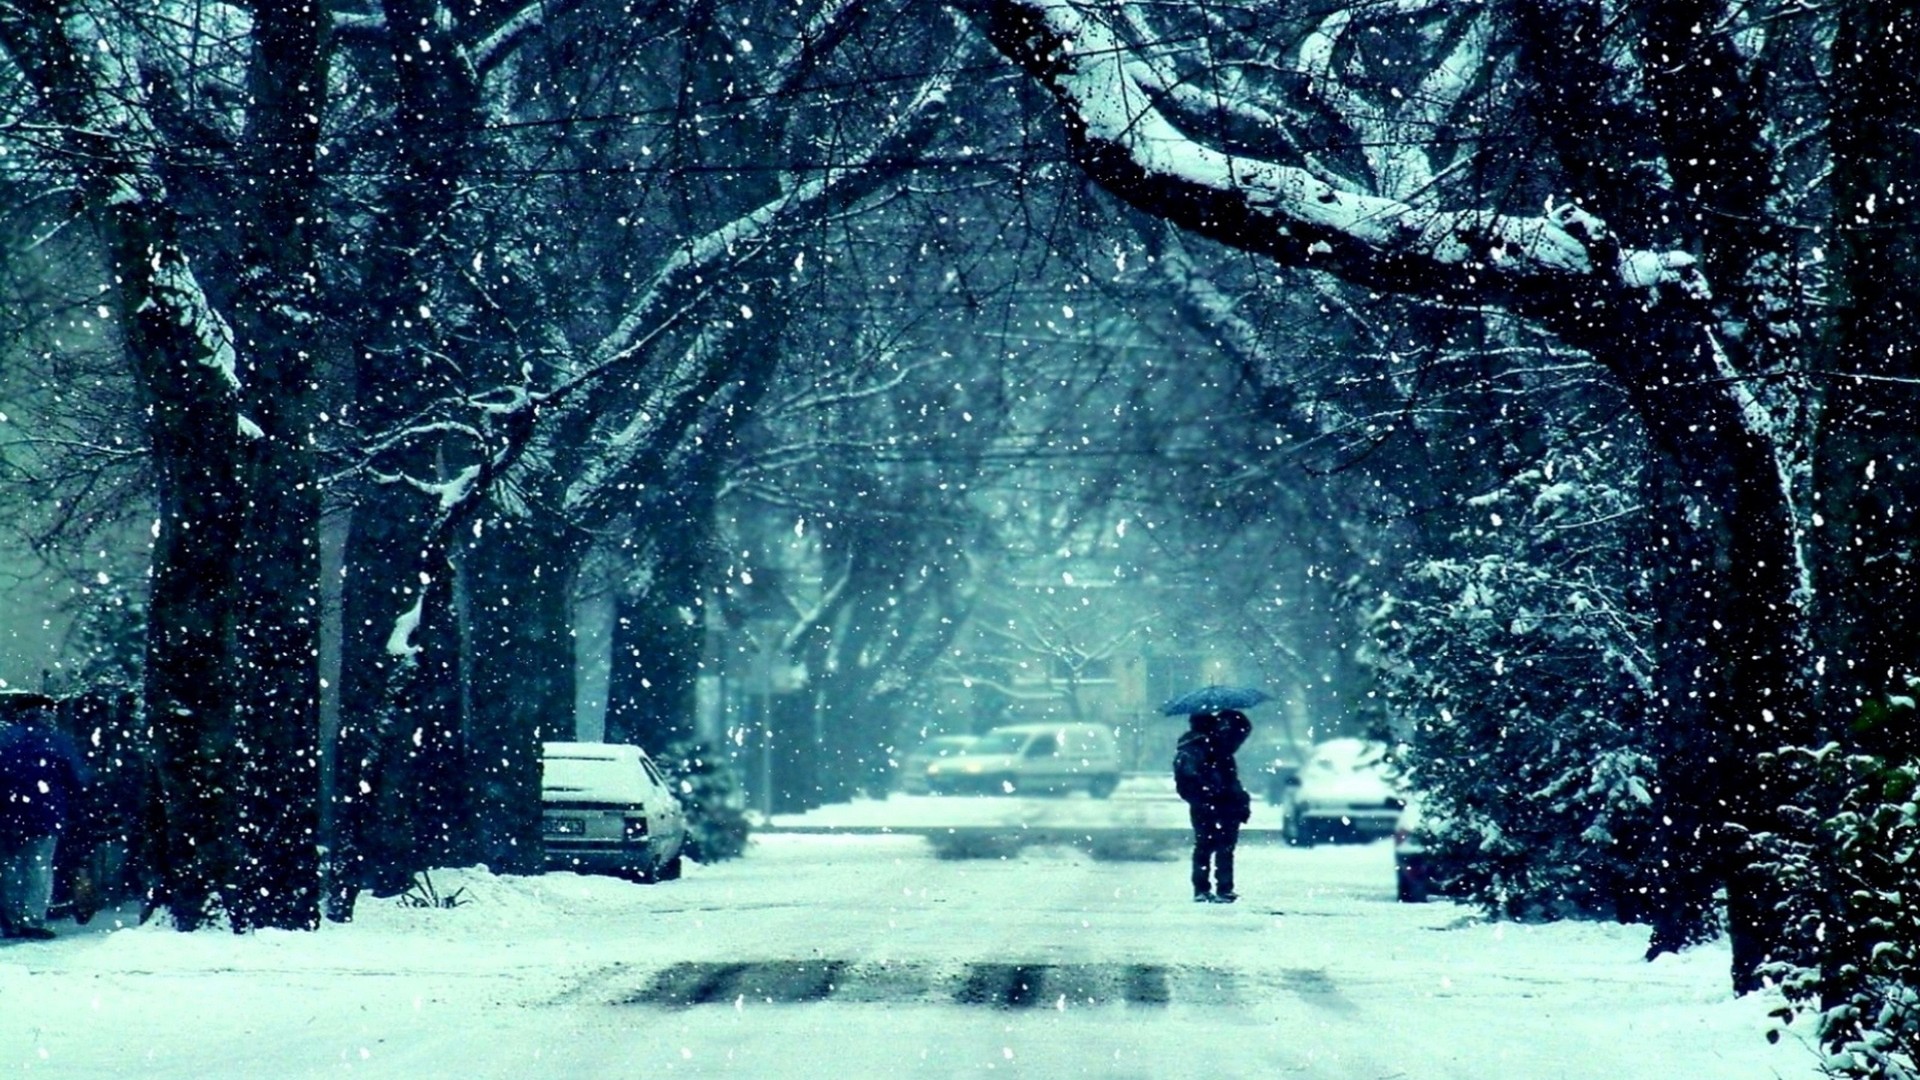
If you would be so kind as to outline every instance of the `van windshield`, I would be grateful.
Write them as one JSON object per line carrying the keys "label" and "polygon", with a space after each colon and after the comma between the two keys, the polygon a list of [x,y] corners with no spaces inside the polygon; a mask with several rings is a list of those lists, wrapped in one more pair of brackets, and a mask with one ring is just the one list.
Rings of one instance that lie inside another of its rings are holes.
{"label": "van windshield", "polygon": [[966,753],[986,755],[1018,753],[1030,737],[1030,733],[995,731],[986,734],[972,746],[967,749]]}
{"label": "van windshield", "polygon": [[1112,753],[1112,741],[1106,732],[1098,728],[1072,728],[1065,732],[1068,752],[1077,755],[1102,755]]}

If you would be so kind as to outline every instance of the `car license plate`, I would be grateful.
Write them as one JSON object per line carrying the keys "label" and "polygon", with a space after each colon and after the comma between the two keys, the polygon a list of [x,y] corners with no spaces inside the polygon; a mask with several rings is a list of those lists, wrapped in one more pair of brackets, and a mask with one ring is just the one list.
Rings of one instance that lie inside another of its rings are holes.
{"label": "car license plate", "polygon": [[585,835],[585,824],[582,819],[567,817],[548,817],[543,819],[543,834],[553,836],[568,836]]}

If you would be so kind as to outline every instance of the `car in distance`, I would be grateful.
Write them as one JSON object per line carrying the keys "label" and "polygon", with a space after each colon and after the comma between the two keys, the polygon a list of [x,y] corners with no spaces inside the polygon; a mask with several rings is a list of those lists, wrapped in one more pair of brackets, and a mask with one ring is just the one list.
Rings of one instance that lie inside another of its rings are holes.
{"label": "car in distance", "polygon": [[687,837],[684,811],[659,768],[639,747],[621,744],[573,742],[543,743],[542,798],[542,831],[547,868],[614,874],[648,882],[678,878],[682,870],[681,850]]}
{"label": "car in distance", "polygon": [[928,794],[927,767],[936,761],[961,754],[978,741],[978,737],[971,735],[942,735],[928,738],[902,758],[898,773],[898,787],[905,794]]}
{"label": "car in distance", "polygon": [[1391,835],[1405,801],[1389,774],[1384,744],[1343,736],[1317,744],[1292,780],[1284,786],[1282,801],[1282,837],[1290,844],[1307,847],[1323,841],[1379,839]]}
{"label": "car in distance", "polygon": [[1108,798],[1119,785],[1121,766],[1117,741],[1111,727],[1088,723],[1032,723],[1003,726],[989,731],[962,753],[930,762],[924,773],[933,794],[1059,794],[1079,787],[1095,798]]}

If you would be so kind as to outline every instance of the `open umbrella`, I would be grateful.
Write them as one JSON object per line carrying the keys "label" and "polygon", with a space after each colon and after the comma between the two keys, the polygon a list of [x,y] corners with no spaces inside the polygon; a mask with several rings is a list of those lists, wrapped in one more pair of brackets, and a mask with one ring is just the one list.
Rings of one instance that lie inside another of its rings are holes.
{"label": "open umbrella", "polygon": [[1267,693],[1254,687],[1216,685],[1187,692],[1168,701],[1161,707],[1164,715],[1178,715],[1220,711],[1224,709],[1244,709],[1271,700]]}

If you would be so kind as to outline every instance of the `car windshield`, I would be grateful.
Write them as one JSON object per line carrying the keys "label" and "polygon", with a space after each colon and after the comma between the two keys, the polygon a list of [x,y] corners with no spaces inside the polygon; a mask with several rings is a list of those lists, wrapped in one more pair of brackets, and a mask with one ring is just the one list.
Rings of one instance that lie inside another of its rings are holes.
{"label": "car windshield", "polygon": [[919,753],[929,756],[940,757],[950,756],[965,751],[977,741],[971,736],[947,736],[930,739],[920,746]]}
{"label": "car windshield", "polygon": [[971,754],[1013,754],[1019,752],[1030,737],[1028,733],[996,731],[985,735],[966,750]]}
{"label": "car windshield", "polygon": [[1068,728],[1063,734],[1065,753],[1076,756],[1083,756],[1099,754],[1103,748],[1101,735],[1097,730]]}
{"label": "car windshield", "polygon": [[1355,740],[1340,740],[1324,744],[1316,750],[1312,763],[1314,769],[1330,772],[1349,772],[1380,771],[1384,765],[1383,756],[1379,747]]}

